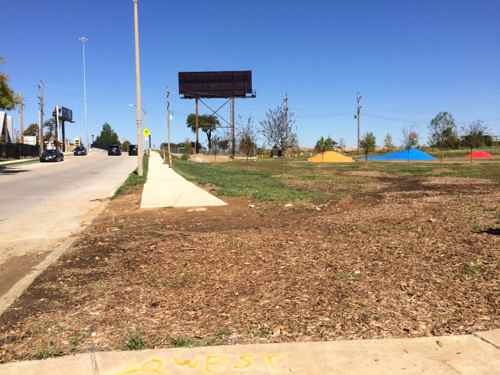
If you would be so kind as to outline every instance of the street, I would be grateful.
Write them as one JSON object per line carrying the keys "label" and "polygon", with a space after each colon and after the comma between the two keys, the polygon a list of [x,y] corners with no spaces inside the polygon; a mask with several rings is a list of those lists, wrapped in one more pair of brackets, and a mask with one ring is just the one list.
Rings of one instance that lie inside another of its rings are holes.
{"label": "street", "polygon": [[102,205],[102,200],[111,196],[136,166],[136,158],[126,155],[110,157],[103,151],[97,150],[84,157],[66,156],[65,161],[60,163],[34,163],[11,165],[0,169],[0,297],[54,249],[92,220]]}

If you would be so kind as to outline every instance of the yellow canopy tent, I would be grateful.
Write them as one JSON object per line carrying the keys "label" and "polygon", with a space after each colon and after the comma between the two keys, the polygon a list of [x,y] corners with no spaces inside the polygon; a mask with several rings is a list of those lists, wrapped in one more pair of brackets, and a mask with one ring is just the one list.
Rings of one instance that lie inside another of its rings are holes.
{"label": "yellow canopy tent", "polygon": [[309,162],[322,163],[349,163],[353,162],[353,159],[334,151],[325,151],[327,152],[320,153],[308,159]]}

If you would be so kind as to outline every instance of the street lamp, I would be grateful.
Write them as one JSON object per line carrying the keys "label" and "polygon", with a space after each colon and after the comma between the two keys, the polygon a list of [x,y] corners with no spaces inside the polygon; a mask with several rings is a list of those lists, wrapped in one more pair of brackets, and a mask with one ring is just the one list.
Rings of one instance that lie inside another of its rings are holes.
{"label": "street lamp", "polygon": [[84,117],[84,123],[86,135],[87,146],[90,150],[90,143],[88,125],[87,102],[87,94],[86,71],[86,44],[88,41],[87,37],[81,36],[79,40],[82,46],[82,54],[83,76],[83,95]]}
{"label": "street lamp", "polygon": [[140,56],[139,33],[139,23],[138,0],[133,0],[134,16],[134,29],[135,51],[135,68],[136,82],[136,130],[137,144],[138,154],[137,163],[138,161],[137,170],[137,174],[142,177],[143,174],[143,161],[142,163],[143,156],[142,133],[142,105],[141,88],[140,65]]}

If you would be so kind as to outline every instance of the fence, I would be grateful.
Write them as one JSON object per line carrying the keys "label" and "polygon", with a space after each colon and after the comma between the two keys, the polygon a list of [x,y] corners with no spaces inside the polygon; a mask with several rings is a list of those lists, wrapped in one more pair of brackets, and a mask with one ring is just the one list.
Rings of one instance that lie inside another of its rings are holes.
{"label": "fence", "polygon": [[31,145],[24,144],[6,143],[2,143],[0,146],[0,159],[14,159],[31,158],[35,158],[39,156],[39,147]]}

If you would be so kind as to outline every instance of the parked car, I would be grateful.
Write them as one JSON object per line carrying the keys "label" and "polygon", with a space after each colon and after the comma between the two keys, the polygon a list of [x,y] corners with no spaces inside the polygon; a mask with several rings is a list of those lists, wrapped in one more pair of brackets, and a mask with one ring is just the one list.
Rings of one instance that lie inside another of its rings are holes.
{"label": "parked car", "polygon": [[87,155],[87,151],[85,147],[83,146],[77,146],[74,150],[74,156],[83,156]]}
{"label": "parked car", "polygon": [[130,157],[131,156],[137,156],[138,154],[137,146],[135,145],[130,144],[129,147],[128,152]]}
{"label": "parked car", "polygon": [[120,156],[121,154],[121,150],[119,145],[110,145],[108,149],[108,156]]}
{"label": "parked car", "polygon": [[51,149],[49,150],[45,150],[40,157],[40,162],[59,162],[64,161],[64,154],[60,151],[56,149]]}

